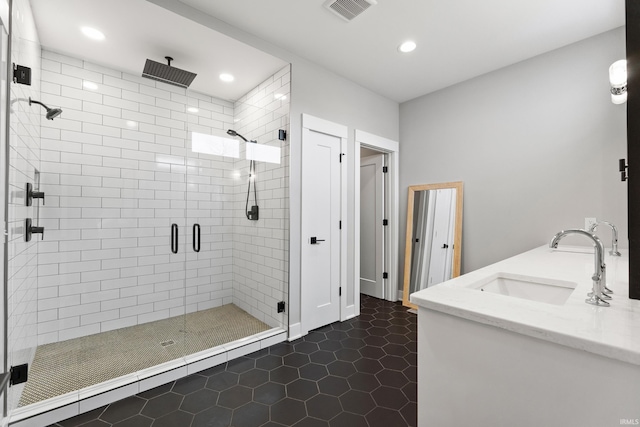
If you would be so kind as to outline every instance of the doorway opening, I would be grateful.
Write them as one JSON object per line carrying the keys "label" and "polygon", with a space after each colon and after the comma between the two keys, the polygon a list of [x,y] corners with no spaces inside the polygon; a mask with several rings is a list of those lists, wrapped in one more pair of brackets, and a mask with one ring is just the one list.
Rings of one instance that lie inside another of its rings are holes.
{"label": "doorway opening", "polygon": [[398,142],[357,130],[355,134],[355,202],[355,268],[354,281],[359,293],[390,301],[397,301],[399,297],[397,284],[398,242],[398,166],[399,146]]}

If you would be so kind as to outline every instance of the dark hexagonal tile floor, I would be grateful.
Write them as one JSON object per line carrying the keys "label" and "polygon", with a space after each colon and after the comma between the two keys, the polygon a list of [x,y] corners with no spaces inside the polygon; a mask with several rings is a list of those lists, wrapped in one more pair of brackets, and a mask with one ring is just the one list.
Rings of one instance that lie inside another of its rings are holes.
{"label": "dark hexagonal tile floor", "polygon": [[109,427],[240,427],[315,426],[334,427],[417,426],[417,318],[401,305],[362,295],[361,300],[361,316],[323,327],[294,342],[284,342],[201,372],[50,426],[54,427],[96,426]]}

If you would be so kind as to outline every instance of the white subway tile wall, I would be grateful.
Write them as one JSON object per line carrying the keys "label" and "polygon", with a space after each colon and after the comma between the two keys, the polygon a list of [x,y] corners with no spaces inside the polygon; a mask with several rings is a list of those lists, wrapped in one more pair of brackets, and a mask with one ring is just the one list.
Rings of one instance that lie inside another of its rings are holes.
{"label": "white subway tile wall", "polygon": [[[281,148],[280,164],[257,161],[255,178],[260,219],[252,222],[246,218],[245,211],[249,165],[249,161],[245,159],[245,145],[241,146],[240,160],[236,161],[236,174],[240,176],[235,185],[233,217],[234,225],[233,241],[233,300],[236,305],[271,326],[283,325],[287,323],[286,313],[277,313],[277,301],[288,301],[289,217],[289,140],[280,141],[278,137],[280,128],[289,134],[290,67],[287,66],[244,96],[235,103],[235,130],[247,138],[272,147]],[[252,184],[249,200],[249,209],[253,205],[254,197]]]}
{"label": "white subway tile wall", "polygon": [[[31,86],[12,83],[10,93],[11,111],[9,124],[10,132],[9,138],[10,152],[9,156],[8,229],[8,264],[7,269],[8,279],[7,300],[8,314],[8,356],[9,367],[32,362],[37,344],[37,300],[38,296],[37,279],[38,270],[37,259],[37,234],[29,243],[24,240],[25,218],[37,218],[37,208],[33,206],[29,207],[25,206],[25,186],[27,182],[34,184],[35,173],[40,167],[40,125],[44,110],[38,105],[29,105],[28,98],[40,100],[40,45],[37,38],[28,0],[16,0],[13,4],[13,37],[11,41],[11,62],[32,68]],[[17,406],[24,385],[17,385],[7,389],[8,399],[7,407],[10,411]],[[23,19],[15,19],[20,15]]]}
{"label": "white subway tile wall", "polygon": [[[279,104],[255,98],[255,94],[273,88],[288,90],[289,67],[281,71],[247,95],[246,101],[257,105],[249,107],[106,68],[43,49],[42,99],[48,105],[62,108],[64,113],[53,121],[42,121],[41,189],[46,193],[46,205],[40,209],[40,223],[46,227],[46,240],[39,245],[38,286],[38,344],[45,344],[184,314],[233,302],[271,326],[284,326],[284,316],[276,313],[275,302],[286,298],[288,218],[287,192],[288,178],[288,146],[277,141],[277,128],[288,127],[288,99]],[[283,147],[283,164],[264,168],[265,180],[259,184],[259,197],[267,203],[259,227],[236,220],[245,214],[238,201],[241,196],[244,160],[191,152],[190,132],[222,135],[236,123],[237,109],[252,138]],[[170,253],[171,223],[179,225],[179,254]],[[200,224],[200,253],[192,249],[192,225]],[[187,112],[187,106],[196,106],[198,113]],[[244,243],[247,239],[255,241],[251,249]]]}

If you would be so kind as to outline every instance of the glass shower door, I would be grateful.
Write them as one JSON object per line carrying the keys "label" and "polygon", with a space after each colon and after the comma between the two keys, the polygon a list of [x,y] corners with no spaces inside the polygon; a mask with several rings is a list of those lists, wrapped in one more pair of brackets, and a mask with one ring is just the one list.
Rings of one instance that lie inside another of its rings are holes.
{"label": "glass shower door", "polygon": [[186,214],[189,246],[187,250],[185,287],[186,297],[186,328],[185,355],[198,358],[198,354],[210,354],[212,349],[234,340],[237,323],[232,305],[233,291],[232,283],[233,255],[233,225],[230,217],[233,194],[233,167],[238,149],[236,142],[228,138],[223,129],[233,124],[233,104],[204,94],[189,92],[187,103],[186,198],[187,202]]}
{"label": "glass shower door", "polygon": [[[62,108],[63,113],[53,121],[41,119],[42,133],[41,189],[46,195],[46,206],[40,206],[40,220],[45,229],[44,241],[38,238],[38,292],[32,293],[37,299],[38,347],[21,405],[38,403],[61,394],[79,391],[84,396],[103,392],[110,387],[106,382],[116,378],[143,379],[163,369],[156,366],[182,358],[184,334],[184,287],[186,247],[185,218],[185,136],[171,136],[172,126],[180,128],[179,122],[164,122],[171,109],[157,107],[171,98],[172,92],[156,82],[113,70],[91,71],[101,67],[57,54],[48,54],[49,64],[76,68],[74,73],[85,77],[66,76],[70,89],[63,84],[59,95],[43,94],[45,102]],[[52,73],[43,73],[43,81],[53,88]],[[22,110],[23,103],[17,103],[13,108]],[[18,182],[15,187],[22,189],[24,182]]]}
{"label": "glass shower door", "polygon": [[212,349],[229,349],[255,342],[247,351],[259,349],[257,341],[273,328],[286,328],[286,313],[278,310],[278,303],[286,300],[288,273],[288,171],[286,142],[279,139],[280,131],[288,129],[288,108],[281,109],[283,100],[272,101],[274,94],[263,94],[260,103],[253,99],[262,92],[257,88],[240,101],[230,102],[194,93],[189,96],[187,147],[187,205],[186,214],[191,248],[187,255],[186,268],[187,329],[186,354],[195,354]]}

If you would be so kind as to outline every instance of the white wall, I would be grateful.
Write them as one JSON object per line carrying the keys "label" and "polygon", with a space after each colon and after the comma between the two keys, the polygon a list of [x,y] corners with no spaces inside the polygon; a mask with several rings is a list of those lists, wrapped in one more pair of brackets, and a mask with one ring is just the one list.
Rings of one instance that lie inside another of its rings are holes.
{"label": "white wall", "polygon": [[[34,356],[37,343],[37,244],[38,234],[28,243],[24,241],[24,218],[35,218],[37,214],[36,206],[29,207],[25,206],[25,186],[27,182],[34,183],[34,171],[40,168],[40,125],[44,110],[38,105],[29,106],[28,97],[40,101],[40,46],[28,0],[14,0],[12,14],[11,62],[29,67],[33,70],[31,86],[13,83],[9,94],[11,106],[10,123],[9,192],[7,196],[9,205],[8,254],[8,340],[9,367],[31,362]],[[8,388],[8,410],[17,406],[24,384]]]}
{"label": "white wall", "polygon": [[[608,32],[404,103],[400,107],[400,131],[402,151],[400,159],[401,229],[406,226],[406,188],[410,185],[451,181],[464,181],[464,198],[462,256],[462,273],[468,272],[548,242],[555,233],[564,228],[583,228],[585,217],[591,216],[611,221],[619,227],[621,246],[625,245],[627,231],[626,208],[626,183],[620,182],[617,159],[626,157],[626,107],[609,102],[608,67],[613,61],[625,57],[625,29],[619,28]],[[606,246],[610,246],[610,230],[603,226],[600,234]],[[404,234],[399,247],[404,248]]]}
{"label": "white wall", "polygon": [[348,200],[346,224],[348,235],[347,275],[348,279],[346,286],[347,306],[354,304],[354,298],[360,298],[354,292],[354,265],[360,261],[354,259],[355,241],[355,173],[360,173],[352,159],[360,148],[356,145],[354,131],[358,129],[393,140],[398,141],[399,118],[398,104],[310,63],[303,61],[297,61],[292,64],[291,142],[291,222],[290,295],[289,325],[294,325],[300,321],[300,246],[307,236],[300,236],[301,176],[301,156],[302,114],[305,113],[349,127],[349,148],[346,154],[346,159],[348,166]]}

